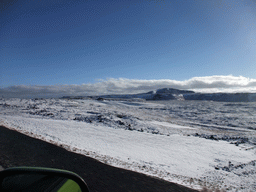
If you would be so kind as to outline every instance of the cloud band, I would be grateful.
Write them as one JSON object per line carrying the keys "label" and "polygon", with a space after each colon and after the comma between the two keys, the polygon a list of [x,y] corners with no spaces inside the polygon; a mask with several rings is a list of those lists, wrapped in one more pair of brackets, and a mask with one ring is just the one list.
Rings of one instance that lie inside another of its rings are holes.
{"label": "cloud band", "polygon": [[51,85],[47,86],[37,85],[19,85],[2,88],[0,90],[0,97],[13,97],[24,98],[47,97],[77,96],[101,95],[108,94],[130,94],[141,93],[163,88],[171,88],[191,90],[198,92],[252,92],[256,93],[256,79],[252,79],[241,76],[234,76],[230,75],[228,76],[214,76],[198,77],[194,77],[188,80],[180,81],[167,79],[155,80],[141,80],[120,78],[118,79],[111,78],[106,80],[100,80],[93,84],[69,85]]}

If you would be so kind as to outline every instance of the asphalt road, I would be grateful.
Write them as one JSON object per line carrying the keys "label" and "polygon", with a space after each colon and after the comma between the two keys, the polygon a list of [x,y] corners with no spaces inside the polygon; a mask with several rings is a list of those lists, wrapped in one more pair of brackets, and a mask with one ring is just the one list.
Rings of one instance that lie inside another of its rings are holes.
{"label": "asphalt road", "polygon": [[183,192],[187,191],[189,192],[196,191],[183,186],[139,173],[123,169],[110,166],[88,157],[68,151],[62,148],[46,142],[36,139],[30,137],[15,131],[0,126],[0,165],[5,168],[17,166],[29,166],[46,167],[64,169],[77,173],[85,180],[91,192],[92,191],[105,191],[103,192],[112,191],[144,191],[151,192],[162,191]]}

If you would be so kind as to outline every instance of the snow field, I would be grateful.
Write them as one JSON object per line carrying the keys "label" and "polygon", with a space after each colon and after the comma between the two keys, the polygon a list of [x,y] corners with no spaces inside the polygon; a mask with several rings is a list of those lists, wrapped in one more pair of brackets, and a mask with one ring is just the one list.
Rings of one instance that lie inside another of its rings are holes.
{"label": "snow field", "polygon": [[[201,109],[195,109],[196,104],[188,101],[187,105],[177,102],[170,106],[163,103],[108,101],[101,102],[90,100],[63,100],[59,99],[27,100],[10,99],[0,101],[0,124],[26,134],[63,147],[69,150],[89,156],[111,165],[140,172],[199,189],[205,186],[212,189],[224,189],[228,191],[256,191],[256,155],[254,142],[255,140],[255,130],[242,127],[229,127],[228,124],[240,124],[233,121],[234,117],[239,117],[239,114],[228,114],[230,123],[226,122],[221,126],[221,121],[207,124],[207,126],[196,126],[192,124],[205,124],[209,118],[209,114],[195,116],[191,119],[195,110],[198,114]],[[230,138],[237,135],[249,138],[248,142],[237,145],[233,144],[229,141],[208,139],[192,136],[195,132],[203,135],[216,134],[216,137],[230,136]],[[216,107],[212,110],[225,111],[225,116],[229,109],[225,108],[225,104],[220,103],[200,104],[207,108]],[[174,118],[173,114],[182,114],[179,110],[189,114],[188,119],[179,117]],[[222,113],[215,112],[218,117]],[[245,127],[251,126],[249,122]],[[190,108],[187,112],[184,108]],[[249,108],[250,113],[254,112]],[[210,114],[212,118],[214,113]]]}

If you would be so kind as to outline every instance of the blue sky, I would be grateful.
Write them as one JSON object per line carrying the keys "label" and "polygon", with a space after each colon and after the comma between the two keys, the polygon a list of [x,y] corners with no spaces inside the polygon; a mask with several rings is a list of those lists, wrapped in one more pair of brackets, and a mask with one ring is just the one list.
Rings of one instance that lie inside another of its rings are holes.
{"label": "blue sky", "polygon": [[165,79],[183,81],[198,77],[225,76],[232,75],[236,77],[242,76],[246,78],[256,79],[256,2],[252,0],[223,0],[207,1],[191,0],[155,1],[151,0],[121,1],[100,0],[96,1],[34,0],[18,0],[11,3],[4,3],[4,9],[1,13],[0,76],[0,88],[23,85],[27,86],[76,85],[97,83],[99,79],[106,81],[110,78],[116,79],[123,78],[131,80],[160,80]]}

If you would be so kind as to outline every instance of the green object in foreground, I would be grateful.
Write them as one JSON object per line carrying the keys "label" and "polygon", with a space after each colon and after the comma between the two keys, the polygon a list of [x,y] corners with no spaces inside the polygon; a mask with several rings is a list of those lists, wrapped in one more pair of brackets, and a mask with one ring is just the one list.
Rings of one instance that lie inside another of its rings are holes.
{"label": "green object in foreground", "polygon": [[86,184],[80,176],[72,172],[64,170],[50,168],[38,167],[17,167],[13,168],[10,168],[0,171],[0,192],[18,191],[22,192],[31,191],[41,191],[62,192],[90,192]]}
{"label": "green object in foreground", "polygon": [[68,179],[58,191],[59,192],[82,192],[81,189],[77,183],[72,180]]}

